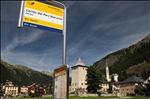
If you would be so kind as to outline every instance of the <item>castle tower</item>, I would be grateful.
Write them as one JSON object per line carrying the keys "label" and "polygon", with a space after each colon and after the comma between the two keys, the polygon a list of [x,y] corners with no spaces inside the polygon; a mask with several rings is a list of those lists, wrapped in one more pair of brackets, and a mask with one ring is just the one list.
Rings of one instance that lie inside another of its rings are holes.
{"label": "castle tower", "polygon": [[71,71],[72,78],[71,85],[71,92],[74,92],[79,89],[82,89],[86,91],[87,86],[86,83],[87,68],[89,67],[85,66],[84,62],[80,59],[82,58],[78,58],[77,63],[76,61],[75,66],[71,67],[72,70]]}
{"label": "castle tower", "polygon": [[111,80],[109,74],[109,68],[107,63],[107,59],[106,62],[106,78],[107,82],[110,82]]}

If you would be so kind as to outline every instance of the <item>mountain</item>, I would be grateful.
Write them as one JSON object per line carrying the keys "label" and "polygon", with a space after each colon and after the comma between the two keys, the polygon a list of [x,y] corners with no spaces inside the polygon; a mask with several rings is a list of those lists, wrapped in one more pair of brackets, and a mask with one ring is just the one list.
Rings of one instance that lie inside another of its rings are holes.
{"label": "mountain", "polygon": [[52,77],[53,75],[54,74],[48,71],[42,71],[40,72],[44,74]]}
{"label": "mountain", "polygon": [[15,85],[20,86],[27,86],[32,84],[33,83],[42,84],[47,86],[52,85],[52,77],[44,74],[40,72],[36,71],[24,66],[20,65],[13,65],[3,61],[2,59],[0,62],[1,76],[0,84],[1,83],[5,83],[6,80],[8,80],[12,81]]}
{"label": "mountain", "polygon": [[98,70],[104,73],[105,71],[106,61],[106,59],[110,69],[110,73],[118,73],[120,77],[119,76],[120,80],[122,80],[126,78],[131,75],[143,76],[141,77],[146,78],[150,75],[150,34],[143,39],[135,44],[130,46],[127,48],[122,49],[110,54],[103,58],[93,64],[97,69]]}

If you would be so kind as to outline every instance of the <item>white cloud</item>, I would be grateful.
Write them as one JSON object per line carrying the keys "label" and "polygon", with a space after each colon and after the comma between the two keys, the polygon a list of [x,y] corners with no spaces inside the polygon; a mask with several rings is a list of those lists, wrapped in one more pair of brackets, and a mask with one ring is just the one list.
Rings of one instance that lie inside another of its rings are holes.
{"label": "white cloud", "polygon": [[2,51],[1,53],[1,57],[3,60],[8,62],[12,64],[20,64],[26,66],[27,66],[33,69],[41,71],[39,70],[52,70],[59,64],[55,64],[55,62],[53,62],[53,57],[45,56],[42,54],[35,54],[28,52],[30,53],[24,52],[11,52],[9,51],[5,52],[7,51]]}
{"label": "white cloud", "polygon": [[18,46],[20,46],[32,43],[36,41],[42,36],[42,32],[44,31],[40,30],[35,30],[37,31],[32,31],[26,35],[22,35],[21,37],[21,35],[14,37],[14,39],[8,44],[4,50],[6,51],[10,51],[17,47]]}

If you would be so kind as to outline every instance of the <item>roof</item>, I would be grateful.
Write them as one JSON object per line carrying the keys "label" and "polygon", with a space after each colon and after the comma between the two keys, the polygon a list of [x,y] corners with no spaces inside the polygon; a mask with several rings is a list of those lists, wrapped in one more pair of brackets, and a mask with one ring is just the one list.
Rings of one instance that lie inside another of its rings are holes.
{"label": "roof", "polygon": [[132,76],[128,78],[125,80],[121,82],[123,83],[143,83],[144,81],[144,80],[140,78],[135,76]]}
{"label": "roof", "polygon": [[80,66],[85,66],[85,64],[81,59],[80,57],[79,57],[75,65],[75,66],[82,65]]}
{"label": "roof", "polygon": [[148,78],[144,83],[147,84],[150,82],[150,75]]}
{"label": "roof", "polygon": [[77,66],[70,67],[73,69],[73,68],[82,67],[88,68],[88,66],[77,65]]}
{"label": "roof", "polygon": [[112,76],[118,76],[118,74],[117,73],[113,73]]}
{"label": "roof", "polygon": [[70,67],[73,69],[79,67],[83,67],[87,68],[89,67],[84,65],[86,64],[80,59],[82,58],[79,57],[75,65],[76,66]]}

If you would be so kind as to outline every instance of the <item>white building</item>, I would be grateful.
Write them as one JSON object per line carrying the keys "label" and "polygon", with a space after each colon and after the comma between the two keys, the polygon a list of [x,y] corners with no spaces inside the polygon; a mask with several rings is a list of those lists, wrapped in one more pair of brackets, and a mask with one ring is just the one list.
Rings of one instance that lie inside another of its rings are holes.
{"label": "white building", "polygon": [[28,87],[26,87],[24,86],[20,88],[20,93],[26,95],[28,94]]}
{"label": "white building", "polygon": [[113,79],[116,83],[117,81],[118,83],[118,74],[114,73],[113,75],[112,73]]}
{"label": "white building", "polygon": [[104,82],[100,84],[101,90],[100,88],[100,92],[103,93],[101,94],[108,93],[109,85],[109,83],[107,82],[104,83]]}
{"label": "white building", "polygon": [[86,92],[87,84],[86,86],[87,81],[86,83],[87,68],[89,67],[85,66],[85,65],[83,61],[79,58],[78,59],[75,65],[75,66],[72,67],[72,72],[71,73],[72,77],[71,88],[71,92],[81,92],[81,94]]}
{"label": "white building", "polygon": [[14,86],[12,82],[11,81],[7,81],[3,87],[4,95],[7,96],[17,96],[18,94],[18,87]]}

